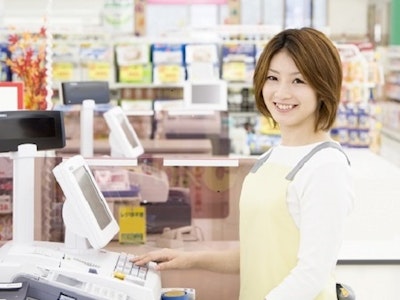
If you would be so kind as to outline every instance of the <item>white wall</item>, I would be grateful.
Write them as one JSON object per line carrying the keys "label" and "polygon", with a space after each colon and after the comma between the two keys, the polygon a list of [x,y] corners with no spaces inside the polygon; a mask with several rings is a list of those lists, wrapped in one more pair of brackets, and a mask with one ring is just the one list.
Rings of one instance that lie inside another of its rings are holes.
{"label": "white wall", "polygon": [[[8,24],[18,22],[26,23],[29,21],[39,24],[46,11],[47,4],[51,1],[52,5],[53,22],[61,23],[68,27],[82,27],[82,24],[100,24],[100,16],[103,0],[33,0],[0,0],[0,19],[3,14],[3,23]],[[368,3],[375,1],[373,0],[327,0],[329,4],[328,9],[328,19],[331,34],[336,36],[344,34],[351,35],[367,35],[367,15]]]}
{"label": "white wall", "polygon": [[23,28],[31,26],[32,24],[42,26],[44,16],[49,12],[51,17],[49,20],[50,23],[54,23],[72,29],[83,29],[85,25],[99,25],[101,21],[101,17],[100,15],[103,3],[103,0],[67,0],[69,1],[59,0],[1,0],[3,3],[3,20],[0,20],[0,25],[19,25]]}
{"label": "white wall", "polygon": [[328,10],[328,20],[330,27],[331,34],[336,36],[344,34],[345,35],[362,35],[367,34],[367,20],[368,0],[330,0]]}

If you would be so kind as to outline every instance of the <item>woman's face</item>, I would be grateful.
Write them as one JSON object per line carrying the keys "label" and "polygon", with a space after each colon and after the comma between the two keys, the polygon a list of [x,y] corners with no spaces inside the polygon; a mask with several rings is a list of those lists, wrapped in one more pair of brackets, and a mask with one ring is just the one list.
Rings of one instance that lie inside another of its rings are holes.
{"label": "woman's face", "polygon": [[278,123],[282,133],[288,129],[302,130],[308,132],[314,132],[317,106],[317,98],[315,90],[308,83],[298,69],[293,60],[286,50],[281,50],[272,58],[264,85],[262,90],[264,101],[274,120]]}

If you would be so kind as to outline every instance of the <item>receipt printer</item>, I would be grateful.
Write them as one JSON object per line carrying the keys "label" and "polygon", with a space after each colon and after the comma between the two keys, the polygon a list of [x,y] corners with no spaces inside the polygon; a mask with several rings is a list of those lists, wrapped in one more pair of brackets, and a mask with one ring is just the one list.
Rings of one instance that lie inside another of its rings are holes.
{"label": "receipt printer", "polygon": [[19,282],[5,283],[0,283],[0,299],[10,299],[21,300],[25,300],[27,296],[28,285],[30,284],[24,281],[17,281]]}

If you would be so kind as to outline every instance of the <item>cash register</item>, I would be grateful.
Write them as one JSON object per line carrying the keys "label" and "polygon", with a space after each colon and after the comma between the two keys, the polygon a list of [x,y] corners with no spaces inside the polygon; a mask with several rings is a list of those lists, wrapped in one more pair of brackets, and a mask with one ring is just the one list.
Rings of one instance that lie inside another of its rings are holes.
{"label": "cash register", "polygon": [[[52,144],[61,147],[65,145],[61,112],[49,111],[43,112],[37,117],[34,111],[0,112],[0,127],[11,125],[20,136],[11,136],[1,131],[0,136],[0,144],[5,145],[1,152],[10,151],[13,159],[14,185],[13,240],[0,247],[0,299],[3,292],[16,294],[15,299],[35,299],[90,300],[95,299],[160,300],[162,291],[160,272],[155,270],[152,264],[142,267],[130,263],[130,254],[107,251],[103,249],[112,239],[119,229],[118,225],[111,212],[84,158],[78,155],[65,159],[53,169],[53,173],[65,196],[63,208],[63,218],[66,230],[65,243],[33,241],[33,168],[37,149],[45,150]],[[54,128],[42,130],[36,125],[39,121]],[[23,298],[17,298],[18,293],[26,293]],[[19,144],[16,151],[15,139]],[[37,133],[31,130],[37,128]],[[52,143],[57,140],[62,142]]]}

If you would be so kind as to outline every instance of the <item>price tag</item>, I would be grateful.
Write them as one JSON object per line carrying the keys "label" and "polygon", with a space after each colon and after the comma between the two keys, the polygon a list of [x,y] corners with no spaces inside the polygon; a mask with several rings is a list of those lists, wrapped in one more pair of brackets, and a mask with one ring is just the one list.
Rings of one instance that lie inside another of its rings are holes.
{"label": "price tag", "polygon": [[173,83],[180,82],[181,78],[181,67],[177,65],[167,65],[163,66],[158,66],[157,69],[159,81],[162,83]]}
{"label": "price tag", "polygon": [[123,82],[140,82],[143,80],[144,74],[144,66],[142,65],[133,65],[131,66],[120,66],[120,81]]}
{"label": "price tag", "polygon": [[88,79],[91,80],[108,80],[110,77],[111,67],[109,63],[105,62],[93,62],[88,64]]}
{"label": "price tag", "polygon": [[245,81],[246,79],[246,64],[243,62],[227,62],[223,64],[223,79],[230,81]]}
{"label": "price tag", "polygon": [[74,67],[73,63],[67,62],[54,62],[52,66],[53,72],[53,79],[56,80],[60,81],[73,80],[74,76]]}

